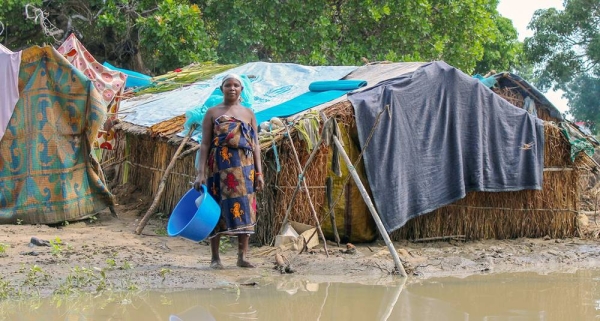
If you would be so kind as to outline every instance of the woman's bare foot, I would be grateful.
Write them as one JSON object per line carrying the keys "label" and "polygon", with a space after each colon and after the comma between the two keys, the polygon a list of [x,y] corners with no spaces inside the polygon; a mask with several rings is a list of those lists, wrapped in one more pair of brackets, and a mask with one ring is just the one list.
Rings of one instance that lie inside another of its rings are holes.
{"label": "woman's bare foot", "polygon": [[237,265],[238,267],[247,268],[254,268],[255,266],[249,262],[245,260],[241,259],[238,258]]}
{"label": "woman's bare foot", "polygon": [[215,269],[224,269],[223,265],[222,264],[220,261],[221,260],[213,260],[212,262],[211,260],[210,268]]}

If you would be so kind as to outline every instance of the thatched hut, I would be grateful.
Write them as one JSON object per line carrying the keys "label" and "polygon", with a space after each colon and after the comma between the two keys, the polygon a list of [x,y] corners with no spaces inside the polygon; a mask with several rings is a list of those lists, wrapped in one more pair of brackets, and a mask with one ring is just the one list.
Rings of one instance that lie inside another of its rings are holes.
{"label": "thatched hut", "polygon": [[[595,168],[596,163],[584,153],[579,153],[573,161],[569,140],[564,136],[565,127],[577,131],[540,92],[515,75],[505,73],[494,76],[498,83],[491,90],[516,106],[523,108],[526,98],[533,100],[536,116],[544,121],[545,151],[542,189],[510,192],[469,192],[465,198],[408,221],[403,227],[391,233],[392,240],[440,238],[456,236],[466,239],[533,237],[547,236],[561,238],[577,235],[577,217],[580,192],[579,178],[581,173]],[[344,96],[287,119],[294,125],[290,129],[291,143],[282,128],[260,134],[263,154],[263,170],[267,187],[259,197],[259,220],[253,240],[261,244],[270,244],[280,229],[300,173],[294,153],[296,151],[301,164],[305,164],[318,138],[322,123],[321,114],[337,120],[345,147],[364,183],[368,187],[357,136],[356,121],[351,103]],[[332,164],[332,148],[322,145],[304,177],[308,185],[310,201],[304,193],[298,193],[290,210],[290,220],[315,225],[309,207],[309,202],[313,203],[326,235],[331,238],[333,231],[331,216],[335,217],[335,226],[344,242],[372,241],[378,233],[366,206],[343,164]],[[182,139],[177,133],[181,132],[185,119],[183,114],[148,127],[139,126],[124,122],[117,126],[120,136],[115,150],[104,155],[104,165],[112,182],[117,184],[130,183],[148,195],[156,193],[162,175]],[[194,164],[195,154],[190,152],[181,156],[170,175],[158,210],[169,214],[179,199],[189,188],[195,176]],[[423,64],[417,63],[391,63],[362,66],[344,78],[366,80],[371,87],[381,81],[414,71]],[[340,169],[342,176],[333,175],[332,166]],[[186,149],[193,150],[197,143],[191,141]]]}

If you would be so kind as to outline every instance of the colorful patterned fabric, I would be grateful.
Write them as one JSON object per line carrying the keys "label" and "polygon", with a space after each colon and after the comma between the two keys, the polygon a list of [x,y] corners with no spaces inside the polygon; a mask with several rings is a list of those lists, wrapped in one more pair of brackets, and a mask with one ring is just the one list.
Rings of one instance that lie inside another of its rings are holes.
{"label": "colorful patterned fabric", "polygon": [[223,115],[215,120],[213,131],[214,138],[207,162],[208,177],[207,182],[209,193],[221,206],[221,217],[211,236],[224,232],[233,233],[253,233],[256,222],[256,201],[254,183],[255,168],[252,147],[255,140],[255,132],[251,126],[233,117]]}
{"label": "colorful patterned fabric", "polygon": [[[72,33],[63,44],[57,50],[76,68],[84,73],[84,75],[91,80],[96,88],[102,94],[102,100],[109,115],[107,122],[111,124],[118,118],[117,114],[127,76],[127,75],[121,72],[110,69],[97,62],[94,58]],[[106,126],[106,129],[98,132],[96,148],[98,147],[109,150],[113,150],[115,136],[115,132],[112,126]]]}
{"label": "colorful patterned fabric", "polygon": [[20,95],[6,132],[0,143],[0,224],[20,223],[29,224],[47,224],[86,218],[114,203],[113,197],[106,187],[104,178],[98,162],[92,155],[91,148],[100,127],[105,122],[106,112],[102,98],[89,79],[76,69],[50,45],[42,48],[36,46],[23,50],[19,76],[19,87]]}

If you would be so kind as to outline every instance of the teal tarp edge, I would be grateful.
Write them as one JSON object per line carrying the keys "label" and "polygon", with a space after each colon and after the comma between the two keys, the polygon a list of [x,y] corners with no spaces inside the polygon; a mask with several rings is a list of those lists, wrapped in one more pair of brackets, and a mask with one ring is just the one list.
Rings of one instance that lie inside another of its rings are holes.
{"label": "teal tarp edge", "polygon": [[366,86],[367,82],[363,80],[339,80],[335,81],[318,81],[312,82],[309,86],[309,91],[314,92],[319,92],[333,90],[346,90],[344,91],[354,90]]}
{"label": "teal tarp edge", "polygon": [[259,124],[265,121],[269,121],[273,117],[287,117],[296,114],[340,97],[349,92],[366,86],[367,82],[363,80],[338,80],[336,81],[319,81],[311,83],[308,87],[311,91],[296,97],[283,103],[262,111],[256,113],[256,119]]}
{"label": "teal tarp edge", "polygon": [[146,86],[152,83],[151,77],[147,75],[133,71],[116,67],[107,62],[103,62],[103,66],[113,70],[119,71],[127,75],[127,79],[126,81],[125,88]]}
{"label": "teal tarp edge", "polygon": [[266,110],[256,113],[257,124],[259,124],[264,121],[268,121],[273,117],[287,117],[309,109],[342,96],[348,92],[344,90],[327,90],[329,91],[315,92],[308,92],[279,105],[277,105]]}

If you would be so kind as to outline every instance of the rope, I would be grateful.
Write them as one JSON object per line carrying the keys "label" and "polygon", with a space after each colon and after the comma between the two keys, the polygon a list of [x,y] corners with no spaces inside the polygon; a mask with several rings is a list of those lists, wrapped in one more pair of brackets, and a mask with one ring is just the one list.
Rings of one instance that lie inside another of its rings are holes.
{"label": "rope", "polygon": [[[273,187],[277,187],[281,189],[295,189],[296,187],[297,186],[292,186],[286,185],[288,186],[277,185],[271,184],[268,186]],[[325,186],[307,186],[306,188],[304,187],[300,187],[300,189],[324,189],[327,187]]]}
{"label": "rope", "polygon": [[[166,172],[166,170],[139,164],[134,163],[130,161],[125,160],[124,162],[132,166],[150,170],[162,173]],[[173,172],[168,173],[171,175],[176,175],[190,178],[194,179],[196,176],[183,173]]]}
{"label": "rope", "polygon": [[4,24],[3,25],[2,21],[0,21],[0,35],[2,35],[5,29]]}
{"label": "rope", "polygon": [[568,212],[579,213],[579,211],[572,209],[552,209],[534,208],[530,209],[526,208],[511,208],[489,207],[470,206],[466,205],[457,205],[449,204],[448,207],[453,207],[468,208],[472,209],[491,210],[498,210],[519,211],[541,211],[562,212]]}
{"label": "rope", "polygon": [[[52,37],[56,42],[60,41],[54,36],[61,36],[64,32],[63,30],[59,29],[47,19],[47,14],[43,11],[41,9],[37,8],[30,4],[25,5],[25,14],[27,19],[33,20],[41,26],[42,30],[46,36]],[[31,7],[32,9],[32,13],[28,12]]]}

